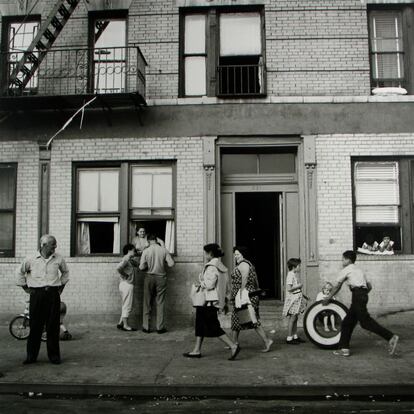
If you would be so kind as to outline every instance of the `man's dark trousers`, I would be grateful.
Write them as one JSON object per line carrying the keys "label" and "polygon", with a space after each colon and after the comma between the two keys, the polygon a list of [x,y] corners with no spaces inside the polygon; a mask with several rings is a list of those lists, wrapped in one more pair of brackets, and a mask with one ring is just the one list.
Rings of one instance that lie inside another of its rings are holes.
{"label": "man's dark trousers", "polygon": [[369,314],[367,309],[368,297],[368,290],[365,288],[353,288],[352,291],[352,303],[342,323],[340,340],[338,346],[341,349],[349,349],[350,341],[353,331],[358,322],[359,322],[362,328],[372,332],[382,337],[387,340],[391,339],[394,334],[376,322]]}
{"label": "man's dark trousers", "polygon": [[30,311],[30,333],[27,342],[27,361],[36,361],[39,353],[42,335],[44,327],[46,327],[47,339],[47,352],[50,361],[55,362],[60,361],[59,332],[60,334],[60,296],[58,287],[47,287],[43,288],[31,288],[29,313]]}

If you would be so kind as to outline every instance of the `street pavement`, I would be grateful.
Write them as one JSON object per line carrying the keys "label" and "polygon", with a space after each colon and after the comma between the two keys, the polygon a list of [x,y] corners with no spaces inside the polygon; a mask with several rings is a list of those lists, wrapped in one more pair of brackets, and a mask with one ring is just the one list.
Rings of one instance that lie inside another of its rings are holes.
{"label": "street pavement", "polygon": [[192,349],[194,338],[193,327],[177,327],[164,334],[136,332],[126,332],[116,329],[116,323],[82,324],[70,324],[70,315],[67,322],[74,339],[70,341],[61,342],[62,365],[53,365],[48,362],[43,342],[37,364],[24,365],[26,341],[17,341],[9,333],[6,321],[0,328],[0,346],[2,358],[0,364],[0,393],[35,392],[55,394],[94,395],[131,395],[135,396],[174,395],[267,397],[278,396],[325,396],[334,398],[345,395],[412,395],[414,388],[414,345],[413,312],[405,312],[377,319],[384,325],[399,335],[401,339],[397,355],[392,357],[387,354],[386,341],[357,327],[352,342],[352,356],[348,358],[334,356],[332,351],[319,349],[308,341],[304,344],[294,346],[285,344],[285,331],[280,330],[270,335],[275,341],[269,353],[261,353],[262,343],[253,331],[243,331],[240,336],[241,351],[236,361],[227,361],[230,353],[217,339],[206,338],[203,346],[201,359],[186,359],[181,354]]}

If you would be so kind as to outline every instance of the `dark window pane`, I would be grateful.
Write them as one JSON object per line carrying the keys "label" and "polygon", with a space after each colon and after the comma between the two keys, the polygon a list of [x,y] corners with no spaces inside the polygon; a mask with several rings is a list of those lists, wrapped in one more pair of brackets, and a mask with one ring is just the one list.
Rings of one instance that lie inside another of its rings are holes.
{"label": "dark window pane", "polygon": [[257,154],[222,154],[222,173],[226,175],[227,174],[257,174]]}
{"label": "dark window pane", "polygon": [[361,248],[365,242],[369,246],[373,246],[375,242],[378,244],[380,244],[385,236],[388,236],[394,243],[393,247],[394,251],[401,251],[401,231],[399,226],[383,226],[380,225],[376,226],[356,226],[355,230],[356,248]]}
{"label": "dark window pane", "polygon": [[259,172],[262,174],[274,174],[291,173],[295,173],[295,161],[296,155],[292,153],[288,153],[284,154],[259,154]]}
{"label": "dark window pane", "polygon": [[114,223],[110,222],[90,222],[89,225],[90,246],[90,250],[91,254],[98,253],[113,253],[114,235]]}
{"label": "dark window pane", "polygon": [[13,249],[13,245],[14,223],[14,213],[0,213],[0,252],[5,250],[9,251]]}
{"label": "dark window pane", "polygon": [[2,166],[0,169],[0,209],[14,209],[15,197],[15,167],[10,167]]}

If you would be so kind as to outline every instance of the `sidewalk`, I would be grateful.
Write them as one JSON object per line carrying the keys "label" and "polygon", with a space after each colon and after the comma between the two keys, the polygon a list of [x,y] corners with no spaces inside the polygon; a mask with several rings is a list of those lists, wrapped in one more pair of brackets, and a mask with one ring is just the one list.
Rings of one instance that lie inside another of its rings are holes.
{"label": "sidewalk", "polygon": [[63,394],[98,394],[102,393],[124,395],[227,395],[256,396],[293,395],[297,396],[322,395],[337,393],[358,395],[412,395],[414,388],[414,346],[413,311],[379,318],[380,322],[400,335],[401,339],[397,355],[391,358],[387,353],[385,341],[357,327],[352,342],[353,357],[347,358],[333,356],[332,351],[322,350],[309,343],[290,347],[284,343],[285,332],[280,331],[271,336],[275,342],[270,352],[265,354],[259,352],[262,345],[253,331],[243,331],[240,337],[242,350],[235,362],[226,360],[230,354],[217,339],[206,338],[201,359],[189,359],[182,357],[182,353],[191,350],[193,343],[193,331],[192,327],[172,329],[165,334],[120,331],[115,328],[116,323],[93,326],[68,324],[74,340],[61,343],[62,364],[56,367],[47,361],[45,344],[42,345],[38,363],[28,366],[23,366],[26,342],[16,340],[9,335],[7,324],[0,326],[0,345],[2,356],[0,370],[4,375],[0,380],[0,393],[33,391]]}

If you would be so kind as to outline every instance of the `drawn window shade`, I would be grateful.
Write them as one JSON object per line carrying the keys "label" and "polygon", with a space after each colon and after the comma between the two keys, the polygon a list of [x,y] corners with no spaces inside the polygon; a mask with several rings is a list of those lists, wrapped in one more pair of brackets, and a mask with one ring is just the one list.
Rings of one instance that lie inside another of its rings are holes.
{"label": "drawn window shade", "polygon": [[16,201],[16,180],[17,166],[14,164],[0,164],[0,242],[0,257],[14,256],[14,246]]}
{"label": "drawn window shade", "polygon": [[206,47],[206,14],[191,14],[185,16],[184,21],[185,28],[184,41],[184,62],[185,84],[185,96],[199,96],[206,95],[206,62],[207,58]]}
{"label": "drawn window shade", "polygon": [[384,236],[388,236],[395,242],[394,249],[401,250],[400,196],[399,185],[399,163],[396,161],[388,162],[355,162],[354,167],[354,188],[355,210],[355,232],[356,246],[361,247],[365,243],[370,245],[375,241],[380,243]]}
{"label": "drawn window shade", "polygon": [[372,11],[370,17],[371,74],[373,87],[402,87],[404,82],[404,49],[401,13],[397,11]]}
{"label": "drawn window shade", "polygon": [[153,233],[165,242],[165,246],[171,253],[175,253],[175,231],[174,218],[173,195],[173,174],[172,165],[166,166],[131,166],[131,173],[130,214],[130,232],[133,236],[140,227],[144,227],[148,232]]}
{"label": "drawn window shade", "polygon": [[108,93],[122,93],[126,91],[127,48],[126,47],[126,19],[95,19],[94,24],[93,72],[94,80],[94,89],[95,93],[107,94]]}
{"label": "drawn window shade", "polygon": [[116,254],[120,253],[119,202],[119,168],[104,168],[102,169],[78,169],[77,174],[77,216],[76,220],[77,242],[77,253],[81,255],[109,253]]}
{"label": "drawn window shade", "polygon": [[[30,22],[14,22],[9,24],[8,37],[8,51],[7,55],[8,59],[7,63],[8,67],[9,75],[11,75],[16,66],[23,56],[24,51],[26,51],[35,37],[39,29],[40,23],[39,21],[32,21]],[[25,92],[31,93],[38,88],[38,73],[36,71],[27,85]],[[30,70],[32,66],[31,63],[26,63],[26,65]],[[23,76],[21,72],[17,78],[21,80]],[[33,52],[37,57],[38,52]],[[17,87],[16,85],[12,85],[9,87]]]}
{"label": "drawn window shade", "polygon": [[219,17],[220,48],[218,73],[219,71],[219,95],[251,95],[263,93],[263,68],[262,45],[261,14],[258,11],[253,13],[221,13]]}

